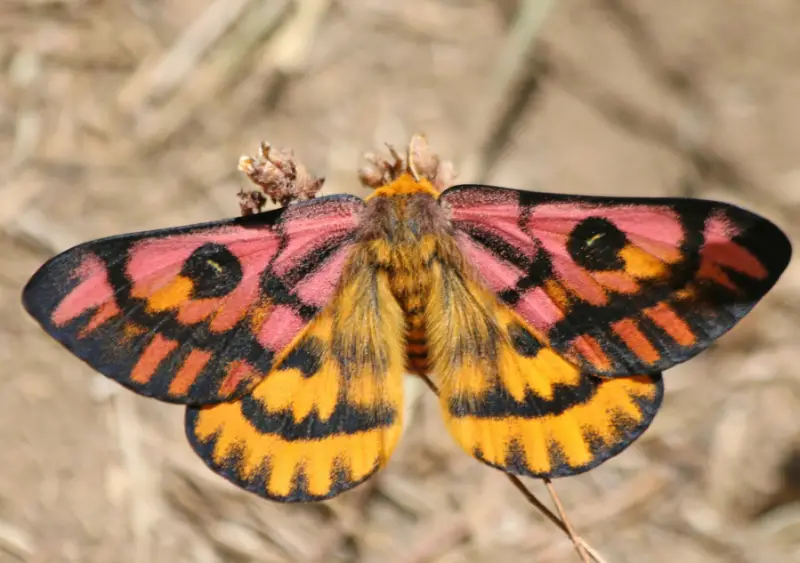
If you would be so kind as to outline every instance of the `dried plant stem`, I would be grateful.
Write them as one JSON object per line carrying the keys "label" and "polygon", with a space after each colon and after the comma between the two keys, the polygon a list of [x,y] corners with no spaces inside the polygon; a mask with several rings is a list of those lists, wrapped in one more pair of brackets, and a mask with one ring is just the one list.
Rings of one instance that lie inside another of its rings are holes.
{"label": "dried plant stem", "polygon": [[572,526],[567,516],[562,503],[556,492],[550,479],[544,479],[544,483],[561,518],[561,520],[567,533],[572,541],[581,559],[584,563],[590,563],[590,559],[581,539],[576,535]]}
{"label": "dried plant stem", "polygon": [[590,545],[582,538],[578,537],[577,540],[582,548],[588,553],[591,558],[596,563],[608,563],[604,557],[595,549]]}
{"label": "dried plant stem", "polygon": [[208,100],[217,100],[225,88],[229,87],[244,64],[251,61],[251,53],[277,32],[294,6],[289,0],[248,4],[248,10],[238,13],[238,20],[230,28],[228,32],[215,43],[215,47],[202,62],[193,67],[176,88],[170,98],[146,116],[138,120],[134,136],[139,147],[154,151],[188,123]]}
{"label": "dried plant stem", "polygon": [[524,484],[518,476],[510,474],[505,475],[513,485],[518,489],[528,502],[536,508],[548,519],[563,531],[564,533],[569,535],[569,530],[559,516],[555,514],[540,501]]}
{"label": "dried plant stem", "polygon": [[248,8],[252,0],[214,0],[186,29],[164,53],[155,64],[144,64],[129,80],[118,96],[118,106],[128,113],[135,113],[154,100],[167,96],[177,88],[185,78],[199,63],[202,58],[239,19]]}
{"label": "dried plant stem", "polygon": [[[523,483],[517,475],[507,474],[507,478],[520,492],[528,502],[538,510],[569,537],[573,543],[583,563],[589,563],[593,560],[597,563],[605,563],[604,558],[582,538],[576,534],[567,517],[563,506],[550,480],[544,479],[545,484],[559,514],[555,514],[540,501]],[[420,376],[433,393],[438,395],[438,389],[435,383],[426,375],[419,374]]]}
{"label": "dried plant stem", "polygon": [[512,92],[520,76],[526,72],[530,72],[530,65],[526,64],[531,55],[533,46],[545,20],[557,0],[523,0],[515,17],[489,80],[488,89],[479,108],[475,112],[476,117],[472,125],[471,135],[474,140],[471,146],[475,147],[473,152],[465,156],[460,167],[461,176],[476,182],[484,182],[490,167],[490,147],[497,141],[494,134],[498,124],[507,119],[507,114],[512,107],[508,103],[512,96]]}

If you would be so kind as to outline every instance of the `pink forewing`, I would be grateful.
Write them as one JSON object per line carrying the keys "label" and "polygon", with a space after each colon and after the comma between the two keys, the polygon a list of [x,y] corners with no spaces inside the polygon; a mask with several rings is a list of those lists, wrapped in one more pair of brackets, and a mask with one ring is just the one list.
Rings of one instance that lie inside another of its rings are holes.
{"label": "pink forewing", "polygon": [[447,200],[450,210],[451,219],[463,229],[474,228],[495,236],[518,250],[520,254],[532,259],[535,255],[537,250],[535,242],[519,225],[519,219],[522,215],[522,210],[518,199],[512,194],[500,192],[490,197],[467,197],[477,192],[467,191],[463,194],[455,194]]}
{"label": "pink forewing", "polygon": [[628,235],[654,240],[675,247],[680,246],[684,235],[680,220],[673,210],[667,207],[638,205],[603,206],[591,204],[571,202],[567,203],[552,203],[535,206],[530,213],[527,226],[535,236],[542,232],[558,233],[566,237],[579,222],[591,217],[601,217],[611,222]]}
{"label": "pink forewing", "polygon": [[298,266],[303,259],[312,256],[314,252],[340,237],[352,231],[355,225],[355,219],[351,216],[334,216],[325,220],[323,230],[318,219],[292,219],[284,226],[285,246],[272,264],[273,271],[279,276],[283,276],[290,270]]}
{"label": "pink forewing", "polygon": [[[23,304],[48,332],[101,373],[144,395],[164,400],[194,405],[211,404],[241,396],[251,382],[267,375],[276,357],[330,300],[340,279],[364,202],[352,196],[331,196],[240,219],[123,235],[83,243],[53,258],[33,276],[23,292]],[[203,246],[204,253],[187,262]]]}
{"label": "pink forewing", "polygon": [[227,226],[216,229],[166,237],[142,240],[132,247],[127,265],[127,273],[132,282],[132,295],[136,297],[147,298],[174,280],[191,254],[205,244],[214,243],[224,245],[242,262],[243,270],[248,266],[264,268],[276,253],[279,245],[279,238],[272,230],[247,228],[235,226]]}

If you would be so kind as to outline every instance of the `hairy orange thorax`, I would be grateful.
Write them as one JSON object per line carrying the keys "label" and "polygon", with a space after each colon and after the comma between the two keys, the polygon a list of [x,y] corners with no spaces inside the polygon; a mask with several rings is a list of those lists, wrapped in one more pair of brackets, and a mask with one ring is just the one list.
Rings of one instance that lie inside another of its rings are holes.
{"label": "hairy orange thorax", "polygon": [[375,217],[383,227],[369,243],[372,256],[386,272],[391,291],[404,313],[406,329],[407,370],[424,374],[429,370],[425,320],[425,309],[429,299],[432,284],[431,263],[444,241],[450,238],[442,236],[447,225],[442,210],[436,202],[439,192],[426,178],[416,179],[406,172],[389,184],[379,188],[367,198],[368,204],[374,209]]}
{"label": "hairy orange thorax", "polygon": [[366,202],[377,197],[388,197],[419,194],[428,194],[435,199],[439,197],[439,193],[429,180],[425,178],[415,179],[410,173],[404,173],[388,184],[378,188],[366,198]]}

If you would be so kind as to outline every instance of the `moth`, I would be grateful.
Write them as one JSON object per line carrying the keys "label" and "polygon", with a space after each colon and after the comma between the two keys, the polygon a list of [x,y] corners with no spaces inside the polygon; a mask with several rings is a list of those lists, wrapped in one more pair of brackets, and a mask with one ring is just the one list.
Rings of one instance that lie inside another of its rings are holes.
{"label": "moth", "polygon": [[550,478],[583,473],[624,450],[648,428],[660,406],[664,390],[661,372],[698,354],[735,325],[769,291],[788,264],[792,248],[786,236],[769,220],[730,204],[699,199],[594,197],[538,193],[481,185],[458,185],[441,191],[410,166],[398,170],[364,200],[350,195],[325,196],[230,220],[110,237],[81,244],[52,258],[37,271],[23,291],[24,306],[47,332],[91,367],[141,395],[186,406],[185,429],[191,446],[211,469],[242,488],[279,502],[327,500],[367,480],[389,461],[403,426],[403,377],[406,372],[434,379],[441,411],[451,436],[468,454],[493,467],[522,476]]}

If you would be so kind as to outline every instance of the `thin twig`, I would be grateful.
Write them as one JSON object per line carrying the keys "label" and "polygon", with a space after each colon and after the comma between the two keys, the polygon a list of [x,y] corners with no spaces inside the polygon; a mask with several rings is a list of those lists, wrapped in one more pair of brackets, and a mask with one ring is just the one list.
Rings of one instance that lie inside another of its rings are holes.
{"label": "thin twig", "polygon": [[250,107],[260,104],[267,108],[274,109],[290,80],[303,73],[311,61],[311,55],[315,40],[330,8],[331,0],[304,0],[296,3],[294,12],[274,35],[271,40],[263,45],[258,53],[254,55],[254,65],[249,71],[248,80],[242,82],[234,91],[230,97],[232,107],[241,109],[233,121],[244,118],[249,119]]}
{"label": "thin twig", "polygon": [[121,90],[118,99],[120,109],[133,114],[153,100],[166,96],[179,85],[198,63],[204,55],[240,18],[252,0],[215,0],[190,24],[182,34],[163,55],[158,62],[152,65],[145,64],[132,76]]}
{"label": "thin twig", "polygon": [[34,541],[30,535],[22,529],[12,524],[0,521],[0,552],[6,552],[12,556],[27,560],[35,551]]}
{"label": "thin twig", "polygon": [[[645,470],[628,480],[624,484],[589,503],[584,503],[572,512],[572,517],[579,521],[584,528],[591,529],[602,528],[614,522],[622,523],[627,514],[642,508],[645,502],[664,495],[665,491],[671,482],[671,477],[664,472],[648,470]],[[531,549],[537,549],[541,547],[541,538],[525,544]]]}
{"label": "thin twig", "polygon": [[293,4],[286,0],[275,2],[256,3],[251,10],[244,12],[228,33],[218,41],[216,47],[201,65],[194,68],[167,102],[140,119],[134,134],[139,146],[155,150],[189,122],[208,100],[218,100],[224,88],[228,87],[245,63],[250,62],[250,54],[278,30],[291,11]]}
{"label": "thin twig", "polygon": [[513,485],[520,491],[527,501],[537,509],[567,535],[571,534],[569,530],[561,519],[548,508],[524,485],[519,477],[508,473],[506,476]]}
{"label": "thin twig", "polygon": [[[597,563],[605,563],[602,557],[582,538],[576,535],[567,517],[564,509],[549,479],[544,479],[547,488],[559,513],[560,518],[544,505],[522,482],[516,475],[506,474],[507,478],[520,492],[528,502],[538,510],[569,537],[575,546],[576,550],[584,563],[591,563],[591,558]],[[423,380],[433,393],[438,396],[439,391],[436,385],[427,375],[421,374]]]}
{"label": "thin twig", "polygon": [[561,520],[581,559],[585,563],[590,563],[590,559],[582,540],[576,534],[567,516],[563,506],[554,488],[550,479],[545,478],[544,483],[552,499],[561,518]]}
{"label": "thin twig", "polygon": [[607,560],[594,548],[589,544],[582,538],[578,537],[577,540],[581,546],[589,555],[596,563],[607,563]]}
{"label": "thin twig", "polygon": [[556,0],[524,0],[521,5],[489,80],[489,88],[477,112],[471,135],[474,140],[472,144],[474,152],[466,157],[461,165],[461,176],[475,182],[482,182],[491,165],[489,155],[496,151],[491,147],[497,123],[504,122],[510,96],[521,75],[529,70],[526,64],[532,52],[532,47],[538,36],[542,25]]}

